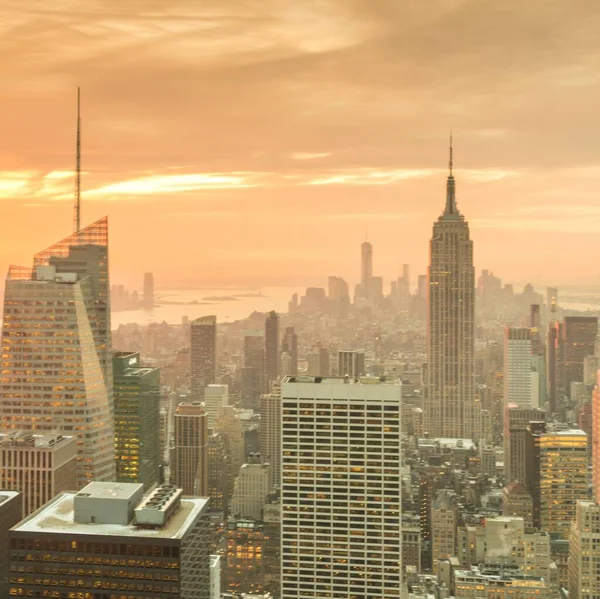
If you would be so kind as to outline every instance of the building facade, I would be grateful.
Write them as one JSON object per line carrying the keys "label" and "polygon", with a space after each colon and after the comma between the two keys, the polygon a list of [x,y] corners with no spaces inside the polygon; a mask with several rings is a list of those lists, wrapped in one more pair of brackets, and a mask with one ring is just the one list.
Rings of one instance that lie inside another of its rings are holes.
{"label": "building facade", "polygon": [[600,504],[587,501],[581,501],[577,503],[575,519],[571,526],[570,536],[568,569],[569,573],[569,599],[598,599],[600,595]]}
{"label": "building facade", "polygon": [[206,386],[216,382],[216,316],[206,316],[192,320],[191,327],[191,351],[190,355],[191,363],[191,391],[193,400],[202,400],[204,396],[204,390]]}
{"label": "building facade", "polygon": [[267,317],[265,323],[265,372],[266,390],[269,391],[272,384],[276,382],[280,373],[280,349],[279,326],[279,315],[272,310]]}
{"label": "building facade", "polygon": [[[531,330],[527,328],[514,328],[506,327],[504,337],[504,405],[515,404],[521,408],[529,408],[540,407],[534,404],[532,378],[532,351]],[[538,401],[538,393],[534,401]],[[539,391],[536,385],[535,392]]]}
{"label": "building facade", "polygon": [[365,369],[365,353],[361,350],[340,350],[338,353],[338,376],[347,376],[353,378],[364,376],[366,374]]}
{"label": "building facade", "polygon": [[387,383],[374,378],[364,378],[357,381],[308,377],[287,377],[282,384],[282,455],[281,506],[282,512],[281,543],[281,599],[311,599],[328,596],[373,599],[400,595],[402,576],[401,550],[402,542],[401,507],[400,409],[401,387],[399,383]]}

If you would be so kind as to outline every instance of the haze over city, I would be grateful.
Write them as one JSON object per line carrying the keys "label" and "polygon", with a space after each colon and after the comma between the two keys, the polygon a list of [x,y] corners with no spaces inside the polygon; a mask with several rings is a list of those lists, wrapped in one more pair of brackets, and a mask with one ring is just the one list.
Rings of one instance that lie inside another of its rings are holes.
{"label": "haze over city", "polygon": [[193,2],[134,2],[4,2],[0,21],[2,76],[0,123],[4,141],[0,150],[0,194],[4,226],[0,247],[0,272],[11,263],[27,263],[30,255],[71,231],[76,87],[82,86],[83,223],[108,213],[111,225],[111,280],[130,283],[151,267],[160,284],[301,284],[320,280],[333,272],[357,280],[358,247],[368,229],[377,273],[387,278],[397,277],[401,263],[410,263],[415,272],[425,272],[431,223],[443,208],[449,130],[454,130],[458,206],[470,221],[477,269],[489,268],[505,280],[593,284],[599,278],[592,241],[600,223],[597,195],[600,179],[597,141],[600,51],[597,40],[600,18],[596,2],[436,0],[407,2],[362,0]]}

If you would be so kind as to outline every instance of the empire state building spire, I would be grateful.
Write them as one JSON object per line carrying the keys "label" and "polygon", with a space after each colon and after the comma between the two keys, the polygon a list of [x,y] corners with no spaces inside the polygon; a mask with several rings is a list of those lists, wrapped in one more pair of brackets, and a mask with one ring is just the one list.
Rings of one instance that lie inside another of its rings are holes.
{"label": "empire state building spire", "polygon": [[453,156],[452,133],[450,133],[449,156],[449,175],[447,181],[447,191],[446,204],[444,214],[444,216],[457,215],[459,214],[456,204],[455,189],[455,180],[453,176]]}

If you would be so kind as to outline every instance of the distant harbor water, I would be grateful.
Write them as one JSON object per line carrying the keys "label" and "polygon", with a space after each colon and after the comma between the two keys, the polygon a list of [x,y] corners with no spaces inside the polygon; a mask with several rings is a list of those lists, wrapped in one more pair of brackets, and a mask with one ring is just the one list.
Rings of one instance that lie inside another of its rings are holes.
{"label": "distant harbor water", "polygon": [[238,288],[217,289],[212,288],[177,290],[156,290],[155,295],[156,306],[150,311],[140,310],[112,311],[112,328],[115,329],[122,324],[136,323],[142,325],[165,322],[169,324],[180,324],[186,315],[190,320],[207,315],[216,315],[218,322],[231,322],[247,318],[252,312],[266,312],[273,310],[287,313],[289,301],[293,293],[301,293],[301,288],[285,287],[270,287],[258,289]]}
{"label": "distant harbor water", "polygon": [[[287,312],[289,302],[293,293],[298,293],[301,298],[306,289],[298,287],[268,287],[259,289],[243,288],[217,288],[157,290],[155,294],[156,305],[152,311],[138,310],[112,311],[112,328],[115,329],[122,324],[136,323],[142,325],[165,322],[169,324],[180,324],[184,316],[193,319],[207,315],[216,315],[218,322],[231,322],[247,318],[252,312],[266,312],[273,310],[280,312]],[[600,310],[600,287],[575,286],[559,288],[559,304],[563,309],[584,311],[589,310]],[[539,287],[538,291],[544,294],[545,288]]]}

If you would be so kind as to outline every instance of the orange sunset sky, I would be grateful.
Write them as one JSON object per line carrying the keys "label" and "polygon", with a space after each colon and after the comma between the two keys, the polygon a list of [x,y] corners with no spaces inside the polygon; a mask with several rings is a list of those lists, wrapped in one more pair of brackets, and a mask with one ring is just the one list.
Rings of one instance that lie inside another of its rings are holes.
{"label": "orange sunset sky", "polygon": [[33,253],[71,233],[77,85],[82,89],[83,147],[83,224],[109,214],[112,282],[140,285],[143,271],[154,270],[158,286],[184,284],[325,284],[325,276],[336,273],[352,282],[358,278],[360,247],[366,228],[374,247],[375,274],[395,278],[402,262],[411,263],[414,275],[425,271],[432,223],[444,208],[448,134],[453,129],[458,205],[471,224],[477,269],[488,268],[507,281],[597,283],[600,276],[596,252],[600,219],[600,9],[597,0],[89,0],[4,0],[0,7],[0,277],[11,263],[30,265]]}

